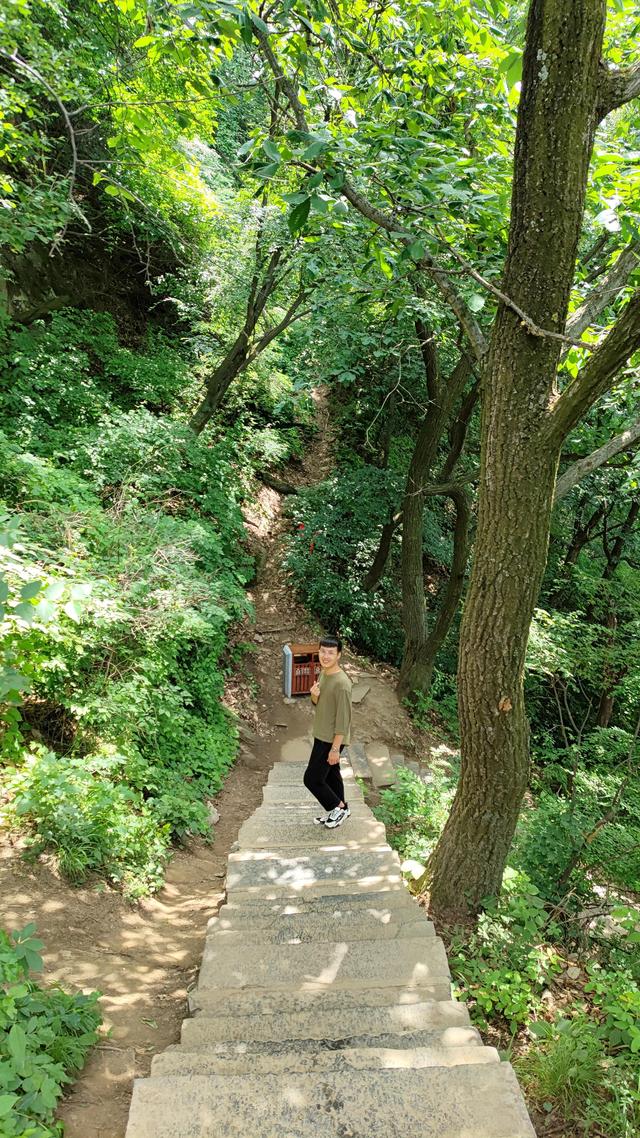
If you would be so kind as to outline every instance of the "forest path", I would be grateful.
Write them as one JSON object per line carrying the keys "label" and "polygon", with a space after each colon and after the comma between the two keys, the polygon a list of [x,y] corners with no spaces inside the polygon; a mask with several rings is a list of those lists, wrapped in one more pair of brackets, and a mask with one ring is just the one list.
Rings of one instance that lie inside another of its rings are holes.
{"label": "forest path", "polygon": [[[248,673],[238,673],[228,685],[226,701],[241,718],[241,754],[212,805],[219,814],[212,846],[195,839],[176,852],[167,870],[165,887],[155,896],[131,906],[101,881],[73,887],[59,875],[53,858],[45,856],[31,864],[21,860],[21,845],[0,834],[0,889],[3,923],[17,929],[34,920],[44,945],[45,980],[102,992],[101,1006],[109,1036],[96,1047],[59,1111],[67,1138],[124,1138],[134,1077],[148,1075],[153,1056],[177,1040],[186,1010],[187,992],[193,985],[202,956],[207,923],[223,901],[227,858],[243,823],[259,805],[268,773],[287,738],[304,737],[310,729],[311,711],[307,700],[284,703],[281,682],[281,646],[288,641],[317,637],[320,628],[293,596],[291,585],[282,567],[287,521],[283,514],[283,498],[263,486],[246,515],[248,540],[259,557],[260,571],[251,593],[256,612],[255,628],[248,624],[237,632],[237,641],[253,641],[255,652],[246,657]],[[418,738],[393,691],[394,671],[345,654],[345,667],[354,680],[362,678],[372,687],[363,705],[355,710],[355,732],[364,742],[378,737],[395,749],[413,755]],[[333,435],[323,398],[316,395],[318,433],[302,461],[285,474],[287,480],[301,486],[322,480],[331,471]]]}

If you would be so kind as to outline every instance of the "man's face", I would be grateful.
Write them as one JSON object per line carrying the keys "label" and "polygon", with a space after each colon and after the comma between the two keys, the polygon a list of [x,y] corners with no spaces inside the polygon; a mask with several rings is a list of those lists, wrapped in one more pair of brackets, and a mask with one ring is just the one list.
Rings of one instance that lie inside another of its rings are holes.
{"label": "man's face", "polygon": [[332,667],[338,663],[341,655],[336,647],[329,647],[320,645],[319,650],[319,659],[321,667],[327,669]]}

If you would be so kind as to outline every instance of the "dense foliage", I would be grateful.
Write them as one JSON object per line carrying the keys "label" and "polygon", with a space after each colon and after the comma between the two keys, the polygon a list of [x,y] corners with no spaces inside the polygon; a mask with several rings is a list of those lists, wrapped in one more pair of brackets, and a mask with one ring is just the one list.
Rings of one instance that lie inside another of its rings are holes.
{"label": "dense foliage", "polygon": [[8,933],[0,928],[0,1130],[4,1138],[53,1138],[61,1133],[61,1126],[53,1119],[57,1103],[75,1073],[82,1068],[88,1051],[97,1040],[101,1017],[97,1007],[98,993],[71,995],[58,986],[40,986],[30,975],[42,970],[41,943],[35,936],[35,925],[29,925],[22,929]]}
{"label": "dense foliage", "polygon": [[[410,700],[415,723],[449,742],[424,781],[405,770],[379,809],[401,854],[425,865],[440,838],[458,786],[456,672],[461,605],[445,610],[457,574],[462,594],[478,519],[482,400],[478,350],[490,337],[508,242],[510,185],[525,33],[524,7],[497,0],[398,1],[381,7],[307,0],[298,6],[132,0],[7,0],[0,13],[0,635],[0,775],[3,817],[33,857],[48,850],[70,882],[100,875],[133,900],[159,887],[173,842],[211,834],[209,803],[235,758],[237,725],[223,703],[234,627],[250,614],[245,589],[253,574],[240,509],[254,494],[253,476],[300,459],[315,427],[311,389],[324,386],[331,417],[331,475],[288,498],[288,565],[298,594],[323,624],[369,656],[399,665],[407,648],[407,593],[413,589],[427,631],[445,616],[427,679]],[[531,776],[500,898],[488,898],[476,928],[450,931],[451,965],[476,1021],[510,1047],[536,1102],[592,1134],[629,1138],[640,1126],[636,1060],[640,1038],[638,989],[640,613],[638,361],[630,349],[607,389],[563,440],[561,477],[619,435],[628,442],[562,492],[553,509],[547,566],[531,628],[524,683],[531,730]],[[591,346],[616,325],[638,281],[637,101],[618,105],[596,131],[569,308],[570,326],[587,300],[594,307],[560,357],[556,388],[562,393],[584,373]],[[55,1051],[55,1040],[72,1020],[89,1046],[96,1012],[59,993],[40,996],[24,975],[16,1005],[43,1028],[42,1065],[62,1063],[36,1114],[43,1138],[66,1071],[81,1062],[83,1048]],[[637,12],[630,0],[611,0],[603,49],[610,68],[638,66]],[[423,496],[412,575],[407,573],[408,506]],[[445,406],[425,467],[411,480],[429,422]],[[17,1083],[0,1092],[1,1119],[16,1114]],[[442,488],[453,481],[466,498],[469,518]],[[4,956],[15,956],[26,938],[5,939]]]}

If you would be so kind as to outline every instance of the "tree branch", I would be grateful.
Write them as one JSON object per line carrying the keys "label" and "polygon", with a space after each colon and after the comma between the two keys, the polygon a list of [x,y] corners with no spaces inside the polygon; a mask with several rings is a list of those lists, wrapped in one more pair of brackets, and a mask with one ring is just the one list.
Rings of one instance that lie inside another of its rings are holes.
{"label": "tree branch", "polygon": [[557,481],[554,499],[554,504],[564,497],[580,481],[586,476],[604,465],[611,458],[622,451],[636,449],[640,442],[640,419],[635,424],[610,440],[596,451],[572,464]]}
{"label": "tree branch", "polygon": [[581,305],[568,320],[565,331],[569,339],[578,339],[582,333],[619,293],[636,267],[640,265],[640,243],[633,241],[622,250],[617,259],[600,282],[585,299]]}
{"label": "tree branch", "polygon": [[607,70],[602,74],[597,108],[597,114],[600,121],[616,108],[622,106],[640,95],[640,63],[636,63],[631,67],[624,69]]}
{"label": "tree branch", "polygon": [[636,290],[608,334],[599,344],[578,374],[568,385],[558,398],[549,415],[545,430],[553,441],[562,441],[592,405],[611,385],[619,370],[640,346],[640,290]]}

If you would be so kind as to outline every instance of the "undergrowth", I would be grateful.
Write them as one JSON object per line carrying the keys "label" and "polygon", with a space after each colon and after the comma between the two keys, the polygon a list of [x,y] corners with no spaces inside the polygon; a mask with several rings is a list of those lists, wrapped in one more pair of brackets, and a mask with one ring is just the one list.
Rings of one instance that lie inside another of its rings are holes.
{"label": "undergrowth", "polygon": [[70,994],[58,986],[41,986],[30,975],[42,970],[41,943],[35,936],[35,926],[31,924],[10,933],[0,929],[0,1135],[4,1138],[62,1138],[62,1125],[53,1118],[59,1100],[75,1074],[83,1067],[87,1054],[98,1038],[98,1029],[102,1021],[97,1005],[99,993]]}

